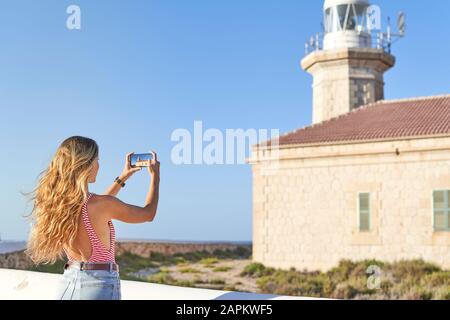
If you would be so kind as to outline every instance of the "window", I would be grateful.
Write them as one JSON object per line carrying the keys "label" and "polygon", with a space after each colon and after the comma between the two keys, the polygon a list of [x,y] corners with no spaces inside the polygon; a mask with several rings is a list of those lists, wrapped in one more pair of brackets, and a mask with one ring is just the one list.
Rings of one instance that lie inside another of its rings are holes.
{"label": "window", "polygon": [[326,8],[325,15],[324,23],[325,31],[326,33],[333,32],[333,13],[332,8],[328,8],[327,10]]}
{"label": "window", "polygon": [[350,30],[364,31],[364,25],[366,17],[366,13],[367,5],[351,4],[342,4],[340,5],[334,6],[326,9],[324,16],[324,25],[326,33]]}
{"label": "window", "polygon": [[356,16],[357,22],[356,30],[359,31],[365,31],[366,17],[367,12],[367,8],[365,5],[361,5],[355,4],[354,6],[355,12],[354,12]]}
{"label": "window", "polygon": [[369,231],[370,229],[370,193],[359,193],[358,199],[359,221],[359,230],[362,231]]}
{"label": "window", "polygon": [[349,6],[348,4],[344,4],[342,5],[338,5],[337,8],[337,16],[339,24],[339,28],[340,30],[344,30],[344,26],[346,18],[348,14]]}
{"label": "window", "polygon": [[450,190],[438,190],[433,192],[433,225],[435,230],[440,231],[450,231]]}
{"label": "window", "polygon": [[325,18],[324,25],[326,34],[327,33],[340,31],[341,29],[339,26],[339,21],[336,9],[336,7],[332,7],[325,10]]}

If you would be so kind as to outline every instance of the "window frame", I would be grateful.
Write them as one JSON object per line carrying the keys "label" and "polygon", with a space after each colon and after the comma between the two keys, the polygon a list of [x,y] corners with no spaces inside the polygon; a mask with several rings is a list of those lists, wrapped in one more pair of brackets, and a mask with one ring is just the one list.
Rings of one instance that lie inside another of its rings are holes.
{"label": "window frame", "polygon": [[[371,193],[367,191],[363,192],[358,192],[357,202],[358,218],[358,231],[361,232],[370,232],[372,227],[371,218]],[[361,210],[361,203],[360,205],[361,199],[361,195],[363,194],[367,194],[368,196],[368,209],[366,210]],[[367,214],[368,218],[368,224],[367,229],[362,229],[361,226],[361,215],[363,214]]]}
{"label": "window frame", "polygon": [[[436,232],[450,232],[450,198],[449,200],[450,189],[437,189],[432,191],[432,212],[433,230]],[[444,197],[444,208],[442,209],[436,209],[435,204],[436,206],[435,199],[435,194],[438,192],[442,192]],[[441,228],[436,227],[436,212],[443,212],[444,216],[444,226],[445,227]]]}

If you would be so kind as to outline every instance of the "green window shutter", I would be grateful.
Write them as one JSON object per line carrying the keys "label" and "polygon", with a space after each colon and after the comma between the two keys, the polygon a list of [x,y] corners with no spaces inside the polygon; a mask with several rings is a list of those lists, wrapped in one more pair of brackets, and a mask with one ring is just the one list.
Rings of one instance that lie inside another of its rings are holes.
{"label": "green window shutter", "polygon": [[370,229],[370,193],[359,193],[358,206],[359,206],[358,211],[359,209],[359,230],[362,231],[369,231]]}
{"label": "green window shutter", "polygon": [[437,190],[433,192],[433,224],[434,230],[439,231],[450,231],[450,190]]}

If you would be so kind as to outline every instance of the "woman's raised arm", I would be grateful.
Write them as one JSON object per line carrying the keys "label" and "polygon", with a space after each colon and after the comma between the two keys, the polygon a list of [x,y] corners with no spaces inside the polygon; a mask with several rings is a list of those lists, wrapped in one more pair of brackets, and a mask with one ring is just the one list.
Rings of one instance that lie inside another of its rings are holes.
{"label": "woman's raised arm", "polygon": [[102,196],[104,199],[104,212],[108,217],[108,219],[114,219],[129,223],[140,223],[153,221],[157,211],[159,196],[160,170],[160,165],[156,153],[152,151],[153,157],[148,168],[151,179],[144,207],[141,207],[125,203],[113,196]]}

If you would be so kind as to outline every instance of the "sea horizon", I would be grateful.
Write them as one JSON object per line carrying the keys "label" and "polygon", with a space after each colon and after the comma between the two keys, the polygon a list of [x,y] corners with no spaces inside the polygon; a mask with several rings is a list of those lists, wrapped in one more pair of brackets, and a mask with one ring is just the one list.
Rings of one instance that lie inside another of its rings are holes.
{"label": "sea horizon", "polygon": [[14,252],[22,250],[26,248],[26,241],[4,240],[0,240],[0,254],[2,254]]}

